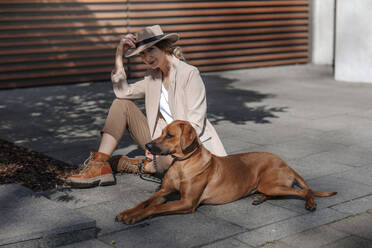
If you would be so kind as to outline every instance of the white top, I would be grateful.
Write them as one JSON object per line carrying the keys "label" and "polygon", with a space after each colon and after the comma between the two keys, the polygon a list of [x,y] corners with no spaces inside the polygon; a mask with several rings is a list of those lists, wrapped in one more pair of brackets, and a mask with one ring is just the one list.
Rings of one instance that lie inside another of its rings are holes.
{"label": "white top", "polygon": [[168,98],[168,92],[162,84],[161,90],[160,103],[160,111],[167,124],[169,124],[174,121],[169,107]]}

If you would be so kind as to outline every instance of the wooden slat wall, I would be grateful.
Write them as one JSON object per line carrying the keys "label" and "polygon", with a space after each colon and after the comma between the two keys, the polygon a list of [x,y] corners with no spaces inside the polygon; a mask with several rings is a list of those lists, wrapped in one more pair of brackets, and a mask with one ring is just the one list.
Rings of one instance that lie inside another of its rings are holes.
{"label": "wooden slat wall", "polygon": [[[165,32],[179,32],[182,38],[178,43],[183,49],[189,63],[197,66],[202,71],[215,71],[289,64],[306,63],[308,59],[308,42],[309,0],[271,0],[209,1],[188,0],[182,1],[170,0],[5,0],[0,0],[0,88],[109,80],[114,60],[115,48],[121,34],[136,31],[145,26],[156,24],[160,24]],[[142,77],[145,67],[138,57],[129,61],[129,77]]]}
{"label": "wooden slat wall", "polygon": [[119,35],[127,32],[127,5],[126,0],[25,0],[0,0],[0,88],[21,87],[35,85],[49,85],[54,84],[109,80],[114,61],[115,48],[119,40]]}
{"label": "wooden slat wall", "polygon": [[[309,0],[270,0],[208,1],[136,0],[130,0],[128,7],[128,20],[130,32],[134,32],[143,27],[154,24],[160,24],[166,33],[173,32],[180,32],[181,39],[178,43],[182,48],[189,63],[195,65],[203,72],[269,66],[303,63],[308,62],[308,44],[309,34],[308,30],[309,18]],[[130,61],[130,72],[132,77],[142,76],[145,68],[138,57]]]}

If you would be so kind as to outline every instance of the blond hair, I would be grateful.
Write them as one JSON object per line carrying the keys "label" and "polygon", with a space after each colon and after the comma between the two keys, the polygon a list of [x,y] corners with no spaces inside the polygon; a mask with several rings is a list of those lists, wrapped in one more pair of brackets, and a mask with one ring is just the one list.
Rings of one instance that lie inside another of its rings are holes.
{"label": "blond hair", "polygon": [[173,44],[170,40],[166,39],[155,44],[155,46],[169,54],[171,54],[175,56],[177,58],[183,61],[186,61],[182,50],[181,47],[177,46],[173,46]]}

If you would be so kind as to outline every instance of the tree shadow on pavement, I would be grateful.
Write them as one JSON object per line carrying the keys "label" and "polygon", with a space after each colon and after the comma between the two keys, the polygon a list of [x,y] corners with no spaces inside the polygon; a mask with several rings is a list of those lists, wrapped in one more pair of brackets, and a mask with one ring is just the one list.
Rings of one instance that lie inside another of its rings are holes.
{"label": "tree shadow on pavement", "polygon": [[[248,105],[251,103],[257,103],[262,102],[266,99],[276,97],[272,94],[264,94],[257,91],[236,88],[233,84],[236,80],[228,79],[213,75],[208,75],[203,77],[206,84],[208,108],[208,118],[213,124],[217,124],[222,121],[229,121],[235,124],[246,124],[247,122],[262,123],[260,124],[270,123],[270,118],[278,118],[278,116],[274,114],[280,112],[285,112],[287,108],[285,107],[268,107],[264,105],[252,107]],[[249,86],[249,82],[247,82],[248,88]]]}
{"label": "tree shadow on pavement", "polygon": [[[100,131],[104,125],[108,110],[114,98],[111,83],[105,82],[103,83],[93,83],[28,88],[0,91],[0,115],[7,118],[0,118],[0,138],[9,141],[38,152],[44,153],[52,157],[70,164],[79,164],[88,157],[90,151],[97,151],[100,139]],[[241,89],[233,84],[239,80],[228,79],[213,75],[203,75],[207,91],[208,117],[213,124],[218,124],[222,121],[227,121],[236,124],[244,124],[248,122],[261,123],[269,123],[271,118],[277,118],[276,113],[285,111],[284,107],[269,108],[263,104],[257,107],[257,103],[263,103],[265,99],[276,97],[271,94],[264,94],[256,91]],[[132,155],[143,153],[133,142],[127,132],[119,144],[118,148]],[[144,111],[144,100],[135,101]],[[254,103],[254,107],[248,106]]]}

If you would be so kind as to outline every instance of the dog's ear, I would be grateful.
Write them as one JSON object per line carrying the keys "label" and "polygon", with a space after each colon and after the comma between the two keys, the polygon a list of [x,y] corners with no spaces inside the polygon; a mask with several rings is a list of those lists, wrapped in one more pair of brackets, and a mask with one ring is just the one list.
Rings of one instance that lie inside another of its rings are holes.
{"label": "dog's ear", "polygon": [[189,123],[181,124],[182,134],[180,138],[180,146],[183,153],[184,154],[185,154],[189,153],[195,149],[198,144],[197,135],[195,129]]}

